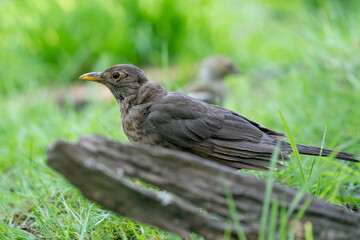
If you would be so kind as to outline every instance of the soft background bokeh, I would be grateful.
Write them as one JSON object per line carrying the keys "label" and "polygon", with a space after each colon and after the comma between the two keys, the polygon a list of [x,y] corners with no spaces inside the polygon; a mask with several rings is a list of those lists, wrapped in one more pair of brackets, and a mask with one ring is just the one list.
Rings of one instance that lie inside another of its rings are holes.
{"label": "soft background bokeh", "polygon": [[[320,146],[326,126],[325,145],[360,154],[360,78],[360,1],[340,0],[294,0],[290,1],[274,0],[237,1],[233,0],[218,1],[134,0],[114,1],[86,0],[21,0],[1,0],[0,5],[0,205],[0,237],[5,239],[20,235],[28,239],[38,234],[47,238],[106,239],[129,238],[172,239],[176,237],[114,215],[83,199],[80,194],[58,175],[46,167],[46,148],[57,138],[74,141],[83,135],[96,133],[123,141],[128,141],[120,129],[120,117],[115,100],[101,101],[94,90],[94,83],[86,83],[86,94],[91,102],[81,110],[75,109],[71,102],[59,107],[53,94],[57,89],[70,90],[72,84],[79,84],[78,76],[89,71],[102,71],[111,65],[119,63],[131,63],[160,73],[166,77],[163,84],[172,89],[181,91],[182,86],[196,77],[198,66],[202,59],[212,54],[222,54],[230,57],[245,72],[241,77],[230,77],[226,83],[229,91],[225,106],[276,130],[284,131],[277,110],[283,113],[296,141]],[[320,164],[310,157],[303,157],[303,164],[309,179],[311,166],[314,162],[315,182],[308,191],[341,206],[347,203],[355,206],[359,204],[360,181],[359,164],[350,164],[329,159],[322,159]],[[290,163],[288,169],[276,172],[278,181],[299,188],[301,176],[295,163]],[[29,225],[27,231],[33,231],[35,235],[21,231],[19,225]],[[169,75],[169,69],[175,69],[176,74]],[[35,222],[28,222],[32,217]]]}

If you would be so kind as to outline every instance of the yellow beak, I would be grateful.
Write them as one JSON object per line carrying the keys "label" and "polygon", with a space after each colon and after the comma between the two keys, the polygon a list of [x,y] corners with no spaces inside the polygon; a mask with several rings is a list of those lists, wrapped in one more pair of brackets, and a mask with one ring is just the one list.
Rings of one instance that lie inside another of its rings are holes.
{"label": "yellow beak", "polygon": [[98,72],[90,72],[92,73],[87,73],[80,76],[79,79],[90,81],[92,81],[99,82],[101,79],[100,74],[102,73]]}

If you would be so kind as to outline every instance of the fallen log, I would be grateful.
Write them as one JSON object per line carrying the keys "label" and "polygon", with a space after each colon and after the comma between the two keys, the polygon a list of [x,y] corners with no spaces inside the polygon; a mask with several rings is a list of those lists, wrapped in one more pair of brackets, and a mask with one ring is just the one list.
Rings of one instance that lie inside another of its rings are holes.
{"label": "fallen log", "polygon": [[[89,199],[98,203],[104,207],[127,217],[156,226],[162,229],[173,232],[185,237],[192,232],[198,233],[208,239],[222,239],[227,229],[229,234],[233,239],[237,238],[237,233],[234,227],[227,227],[231,217],[228,206],[228,202],[224,192],[224,180],[230,188],[243,230],[248,239],[257,239],[260,227],[260,222],[266,185],[266,181],[240,172],[236,172],[232,169],[187,153],[163,148],[140,145],[130,145],[121,143],[98,136],[87,136],[82,138],[75,144],[57,140],[48,150],[48,164],[63,175]],[[311,198],[303,216],[297,223],[294,231],[297,238],[304,239],[304,225],[311,221],[314,239],[360,239],[360,216],[349,212],[341,207],[332,205],[320,199]],[[272,190],[271,201],[277,200],[279,208],[294,209],[293,217],[310,196],[303,195],[295,206],[291,206],[292,201],[299,196],[298,192],[290,188],[275,183]],[[133,184],[128,178],[138,178],[167,192],[161,192],[149,191]],[[201,213],[200,208],[205,209],[207,214]],[[293,219],[289,215],[289,222]]]}

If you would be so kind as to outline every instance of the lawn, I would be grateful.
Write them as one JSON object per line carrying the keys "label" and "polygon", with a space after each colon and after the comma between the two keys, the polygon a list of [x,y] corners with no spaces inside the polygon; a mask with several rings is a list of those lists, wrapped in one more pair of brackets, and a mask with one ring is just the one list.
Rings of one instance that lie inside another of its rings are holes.
{"label": "lawn", "polygon": [[[181,239],[177,236],[114,214],[87,200],[65,180],[46,165],[46,150],[56,138],[74,141],[87,134],[98,134],[124,142],[128,141],[120,126],[120,113],[115,100],[105,101],[92,94],[93,83],[87,84],[90,103],[80,110],[67,101],[61,108],[54,99],[54,89],[61,87],[68,90],[73,83],[79,83],[78,76],[89,71],[101,71],[111,65],[119,63],[131,63],[143,67],[158,69],[166,75],[170,67],[175,67],[178,74],[162,83],[173,90],[180,91],[185,84],[195,77],[200,60],[212,54],[224,54],[233,59],[244,72],[241,76],[229,77],[226,82],[229,92],[224,106],[275,130],[286,132],[279,114],[280,109],[296,142],[326,147],[360,154],[360,132],[359,128],[360,110],[360,26],[360,4],[356,1],[323,1],[317,0],[299,1],[237,1],[233,0],[219,1],[106,1],[13,1],[5,0],[0,3],[1,24],[0,53],[1,64],[0,97],[1,118],[0,123],[0,238],[7,239],[107,239]],[[360,207],[360,165],[328,158],[309,157],[301,156],[301,163],[309,185],[304,185],[297,161],[292,155],[293,162],[286,163],[286,169],[275,170],[275,181],[295,188],[302,189],[329,202],[343,206],[347,204]],[[246,171],[250,174],[265,178],[267,173]]]}

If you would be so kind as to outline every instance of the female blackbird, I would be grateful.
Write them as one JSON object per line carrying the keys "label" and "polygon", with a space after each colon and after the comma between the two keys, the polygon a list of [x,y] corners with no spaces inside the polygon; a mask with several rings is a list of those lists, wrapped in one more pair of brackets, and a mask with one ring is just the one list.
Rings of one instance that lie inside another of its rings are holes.
{"label": "female blackbird", "polygon": [[[165,147],[185,151],[236,168],[259,170],[267,170],[270,162],[271,156],[277,142],[281,143],[279,160],[291,160],[287,155],[293,152],[290,144],[282,140],[286,135],[267,128],[237,113],[218,106],[212,105],[178,93],[168,91],[155,82],[149,80],[142,70],[135,66],[122,64],[110,67],[103,72],[95,72],[82,75],[80,79],[99,82],[105,84],[115,97],[120,106],[121,117],[123,130],[131,142],[137,142],[152,145],[159,145]],[[300,154],[311,155],[317,155],[328,156],[333,150],[320,148],[301,144],[296,144]],[[359,162],[359,156],[344,152],[337,152],[336,158],[345,160]],[[278,162],[277,167],[283,167]]]}

